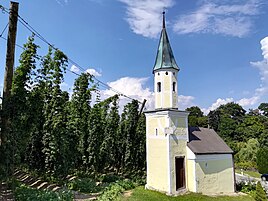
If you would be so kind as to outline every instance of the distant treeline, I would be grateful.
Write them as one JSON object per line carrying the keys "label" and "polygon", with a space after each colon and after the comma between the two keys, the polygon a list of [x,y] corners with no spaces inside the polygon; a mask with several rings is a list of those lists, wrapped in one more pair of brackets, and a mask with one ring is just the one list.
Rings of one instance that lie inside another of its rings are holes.
{"label": "distant treeline", "polygon": [[195,106],[185,109],[190,112],[189,117],[189,126],[193,126],[208,127],[213,128],[227,143],[233,150],[235,154],[235,160],[237,168],[249,169],[257,169],[261,172],[268,172],[268,103],[261,103],[258,108],[254,109],[250,109],[248,113],[237,103],[232,102],[220,106],[216,109],[208,113],[208,115],[204,115],[200,108]]}

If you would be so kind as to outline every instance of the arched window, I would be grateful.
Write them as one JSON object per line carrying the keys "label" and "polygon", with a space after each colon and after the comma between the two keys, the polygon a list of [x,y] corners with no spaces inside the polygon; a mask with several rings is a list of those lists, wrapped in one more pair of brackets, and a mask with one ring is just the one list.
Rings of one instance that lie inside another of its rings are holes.
{"label": "arched window", "polygon": [[157,82],[157,92],[161,92],[161,82]]}
{"label": "arched window", "polygon": [[176,90],[176,82],[173,82],[172,86],[173,90],[174,93]]}

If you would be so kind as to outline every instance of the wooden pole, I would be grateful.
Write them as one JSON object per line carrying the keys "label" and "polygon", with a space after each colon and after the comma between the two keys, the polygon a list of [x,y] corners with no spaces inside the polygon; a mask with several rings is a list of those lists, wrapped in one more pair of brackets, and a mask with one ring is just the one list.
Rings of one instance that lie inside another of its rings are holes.
{"label": "wooden pole", "polygon": [[14,68],[14,57],[15,53],[16,35],[17,29],[18,13],[18,9],[19,3],[17,2],[10,2],[9,24],[7,43],[6,62],[4,80],[3,92],[2,107],[3,111],[2,122],[2,134],[1,138],[0,143],[1,144],[5,143],[6,139],[6,133],[8,132],[9,122],[7,113],[8,109],[8,102],[10,98],[11,94],[12,83]]}
{"label": "wooden pole", "polygon": [[15,52],[16,36],[17,29],[18,13],[18,3],[16,2],[10,2],[10,7],[9,22],[9,26],[7,42],[6,62],[5,73],[4,79],[3,98],[3,102],[10,97],[11,92],[13,75],[14,67],[14,56]]}
{"label": "wooden pole", "polygon": [[147,100],[145,98],[144,100],[141,107],[139,112],[139,116],[140,116],[144,108],[145,104]]}

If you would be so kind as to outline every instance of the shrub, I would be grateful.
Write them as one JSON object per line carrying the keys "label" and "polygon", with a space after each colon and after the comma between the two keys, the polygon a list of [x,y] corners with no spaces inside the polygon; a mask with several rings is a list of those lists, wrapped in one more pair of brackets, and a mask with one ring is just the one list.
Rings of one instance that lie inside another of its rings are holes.
{"label": "shrub", "polygon": [[255,199],[257,201],[263,201],[267,200],[265,191],[264,191],[263,187],[262,187],[260,182],[258,182],[256,186],[256,190]]}
{"label": "shrub", "polygon": [[134,188],[138,185],[137,183],[133,183],[131,180],[125,179],[126,180],[122,180],[115,182],[117,183],[113,183],[105,189],[101,196],[98,199],[98,201],[115,201],[120,200],[120,196],[125,190],[129,190]]}
{"label": "shrub", "polygon": [[253,183],[250,182],[246,184],[245,182],[241,182],[237,184],[236,187],[237,190],[242,192],[245,193],[249,194],[253,196],[255,193],[256,189],[256,185],[257,184]]}
{"label": "shrub", "polygon": [[129,190],[135,188],[136,186],[134,183],[127,179],[126,180],[122,180],[117,182],[117,184],[121,186],[124,190]]}
{"label": "shrub", "polygon": [[119,184],[115,183],[116,184],[113,184],[106,188],[106,190],[102,193],[100,197],[98,197],[98,201],[118,201],[120,200],[119,196],[122,194],[125,189],[121,186]]}
{"label": "shrub", "polygon": [[24,185],[21,185],[17,187],[15,191],[15,200],[18,201],[31,201],[35,200],[42,201],[72,201],[73,199],[73,194],[69,191],[61,191],[55,192],[48,190],[41,190],[28,187]]}
{"label": "shrub", "polygon": [[72,181],[68,183],[68,187],[69,189],[79,191],[85,193],[94,193],[99,191],[99,187],[95,185],[97,184],[96,183],[93,179],[89,178],[77,178]]}

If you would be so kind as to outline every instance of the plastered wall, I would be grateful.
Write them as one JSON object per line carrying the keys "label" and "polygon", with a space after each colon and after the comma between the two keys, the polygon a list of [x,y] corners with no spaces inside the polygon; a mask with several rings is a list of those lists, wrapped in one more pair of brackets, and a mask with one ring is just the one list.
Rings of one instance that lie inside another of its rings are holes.
{"label": "plastered wall", "polygon": [[[177,90],[177,71],[175,70],[167,70],[163,69],[156,72],[155,73],[155,79],[154,83],[155,93],[155,108],[178,108],[177,97],[178,95]],[[161,84],[161,92],[158,92],[157,89],[157,83],[160,82]],[[176,84],[175,91],[173,91],[173,82],[175,82]]]}
{"label": "plastered wall", "polygon": [[230,154],[220,154],[216,155],[207,155],[203,156],[201,155],[197,155],[196,160],[196,176],[197,188],[197,192],[201,192],[206,194],[215,193],[223,193],[234,192],[234,177],[233,166],[232,155]]}
{"label": "plastered wall", "polygon": [[148,151],[147,158],[147,184],[148,186],[158,190],[167,192],[168,190],[168,175],[167,164],[168,166],[167,160],[168,162],[167,155],[167,144],[165,139],[148,139],[149,153]]}
{"label": "plastered wall", "polygon": [[[147,162],[147,186],[148,188],[169,193],[175,194],[176,192],[175,158],[179,156],[185,157],[185,167],[186,165],[186,145],[188,138],[188,130],[187,117],[188,113],[177,111],[156,111],[146,115],[146,130]],[[167,129],[168,127],[171,133],[167,133]]]}

